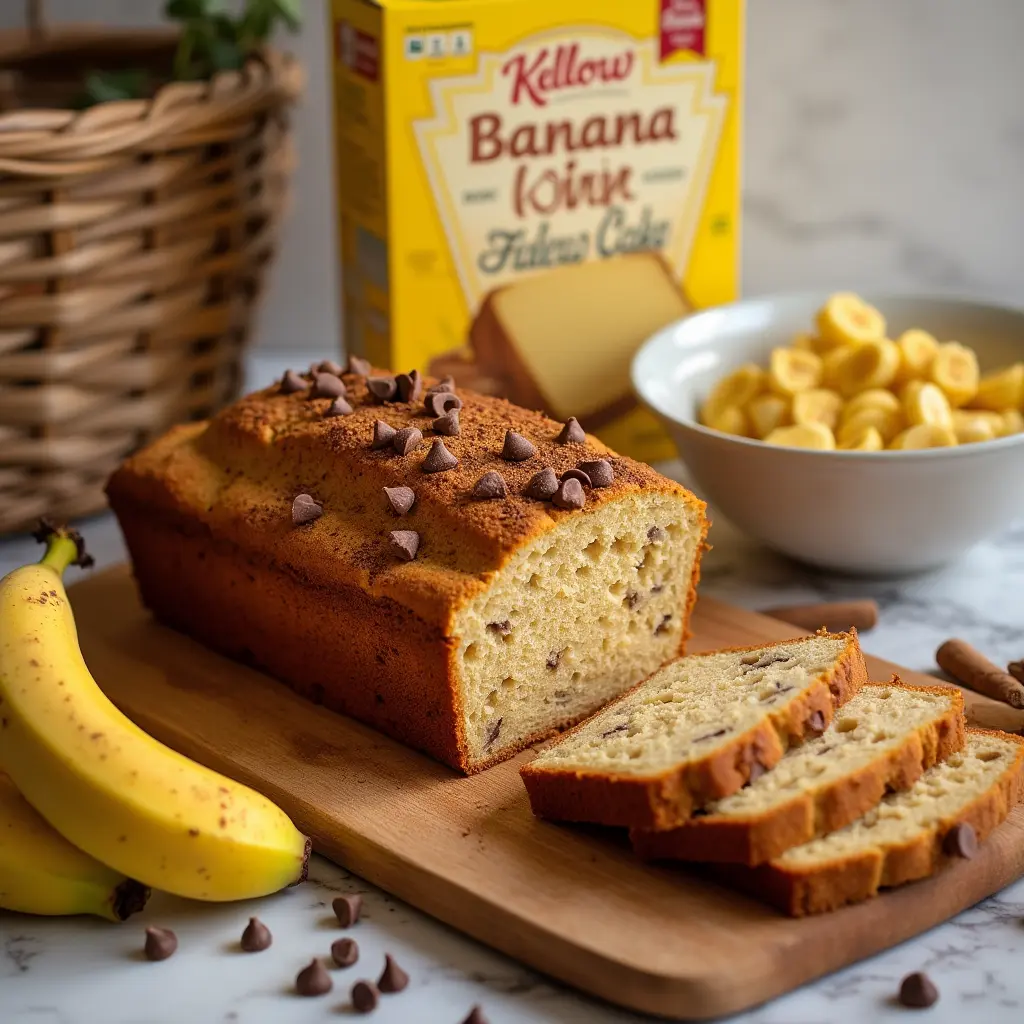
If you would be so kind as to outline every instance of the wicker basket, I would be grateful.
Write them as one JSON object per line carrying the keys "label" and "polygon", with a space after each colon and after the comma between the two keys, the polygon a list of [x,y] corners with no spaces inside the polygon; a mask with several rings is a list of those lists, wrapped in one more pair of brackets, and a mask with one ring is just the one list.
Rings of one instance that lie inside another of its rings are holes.
{"label": "wicker basket", "polygon": [[234,396],[240,383],[240,359],[287,202],[293,152],[286,114],[303,86],[299,63],[272,52],[208,83],[163,84],[152,100],[109,102],[81,111],[65,109],[88,68],[140,65],[169,68],[176,37],[166,32],[122,32],[70,27],[42,32],[0,34],[0,533],[22,530],[42,514],[76,516],[104,508],[102,486],[121,457],[174,422],[205,416]]}

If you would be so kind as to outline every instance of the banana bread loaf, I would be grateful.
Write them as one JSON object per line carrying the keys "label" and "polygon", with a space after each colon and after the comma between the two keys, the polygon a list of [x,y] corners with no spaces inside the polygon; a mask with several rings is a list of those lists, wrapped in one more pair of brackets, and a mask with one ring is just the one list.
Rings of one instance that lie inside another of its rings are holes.
{"label": "banana bread loaf", "polygon": [[464,772],[476,771],[586,716],[682,652],[707,528],[703,502],[648,467],[615,454],[571,422],[564,425],[504,402],[405,374],[390,378],[352,359],[348,372],[326,363],[243,399],[207,422],[179,426],[126,461],[108,483],[108,494],[128,545],[143,600],[158,618],[224,653],[263,668],[308,698],[360,719]]}

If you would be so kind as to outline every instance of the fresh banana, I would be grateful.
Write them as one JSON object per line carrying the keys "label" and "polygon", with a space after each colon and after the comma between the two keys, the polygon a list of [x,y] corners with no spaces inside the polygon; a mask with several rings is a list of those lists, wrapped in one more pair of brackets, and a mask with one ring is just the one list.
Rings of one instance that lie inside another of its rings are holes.
{"label": "fresh banana", "polygon": [[72,611],[61,580],[67,566],[84,561],[81,540],[71,531],[45,526],[38,536],[48,544],[42,562],[14,570],[0,582],[0,762],[28,802],[67,840],[102,863],[149,886],[187,897],[217,901],[250,898],[271,893],[305,878],[310,845],[278,807],[261,795],[166,748],[131,722],[104,695],[91,676],[79,649]]}
{"label": "fresh banana", "polygon": [[50,826],[21,795],[8,776],[0,771],[0,908],[38,915],[67,915],[90,914],[121,922],[144,907],[150,893],[148,888],[106,867],[71,844]]}

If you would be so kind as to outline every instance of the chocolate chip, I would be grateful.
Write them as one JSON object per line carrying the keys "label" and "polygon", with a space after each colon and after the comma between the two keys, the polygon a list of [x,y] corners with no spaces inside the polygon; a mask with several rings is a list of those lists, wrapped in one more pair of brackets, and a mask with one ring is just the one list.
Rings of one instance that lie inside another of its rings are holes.
{"label": "chocolate chip", "polygon": [[333,401],[324,414],[325,418],[349,415],[353,412],[353,408],[344,396],[339,396]]}
{"label": "chocolate chip", "polygon": [[563,444],[567,444],[572,443],[581,444],[586,442],[586,434],[576,417],[570,417],[565,423],[561,431],[556,439],[556,443]]}
{"label": "chocolate chip", "polygon": [[705,741],[709,739],[716,738],[725,735],[729,731],[723,728],[710,733],[705,734],[694,739],[694,743]]}
{"label": "chocolate chip", "polygon": [[826,722],[824,714],[821,710],[814,710],[808,717],[806,721],[806,730],[815,734],[820,734],[824,732],[826,727]]}
{"label": "chocolate chip", "polygon": [[628,723],[622,723],[602,733],[600,737],[605,738],[614,734],[624,731],[628,728]]}
{"label": "chocolate chip", "polygon": [[148,961],[162,961],[173,955],[178,947],[178,940],[174,932],[168,929],[153,926],[145,929],[144,955]]}
{"label": "chocolate chip", "polygon": [[423,440],[423,434],[417,427],[407,427],[397,431],[392,440],[392,446],[397,453],[404,456],[413,451]]}
{"label": "chocolate chip", "polygon": [[664,537],[664,531],[659,527],[655,525],[648,530],[647,537],[649,542],[654,543],[661,541]]}
{"label": "chocolate chip", "polygon": [[583,508],[586,501],[582,485],[579,480],[570,478],[559,483],[558,487],[552,499],[554,505],[562,509],[575,510]]}
{"label": "chocolate chip", "polygon": [[543,501],[550,500],[558,490],[559,482],[553,469],[547,466],[531,478],[524,492],[524,496]]}
{"label": "chocolate chip", "polygon": [[408,374],[399,374],[396,378],[396,386],[399,401],[409,403],[418,401],[422,393],[423,385],[419,371],[414,369]]}
{"label": "chocolate chip", "polygon": [[965,822],[959,822],[946,833],[943,843],[943,851],[948,856],[955,856],[967,859],[973,858],[978,851],[978,842],[976,833],[973,827]]}
{"label": "chocolate chip", "polygon": [[390,447],[397,431],[388,424],[380,420],[375,420],[373,427],[373,436],[370,446],[371,450],[379,450]]}
{"label": "chocolate chip", "polygon": [[629,609],[634,609],[640,601],[640,593],[631,590],[626,592],[625,603]]}
{"label": "chocolate chip", "polygon": [[307,966],[300,971],[296,977],[295,988],[298,994],[304,996],[319,996],[330,992],[333,986],[332,979],[324,966],[318,958],[314,958]]}
{"label": "chocolate chip", "polygon": [[336,398],[346,395],[346,388],[344,382],[338,377],[330,373],[321,372],[315,375],[311,393],[311,397],[318,398]]}
{"label": "chocolate chip", "polygon": [[294,497],[291,512],[292,524],[298,526],[310,523],[320,518],[323,512],[322,505],[305,492]]}
{"label": "chocolate chip", "polygon": [[406,530],[391,531],[389,535],[392,552],[403,561],[412,561],[416,557],[420,543],[420,536],[416,531]]}
{"label": "chocolate chip", "polygon": [[564,649],[550,653],[546,663],[548,669],[553,670],[557,669],[565,649]]}
{"label": "chocolate chip", "polygon": [[608,486],[614,481],[614,472],[610,462],[606,459],[581,462],[577,467],[589,476],[594,487],[599,488]]}
{"label": "chocolate chip", "polygon": [[347,371],[348,373],[364,377],[368,377],[372,371],[372,367],[369,361],[354,355],[348,356]]}
{"label": "chocolate chip", "polygon": [[327,359],[311,366],[311,373],[327,373],[339,377],[345,372],[342,366],[332,360]]}
{"label": "chocolate chip", "polygon": [[451,393],[455,393],[455,380],[450,374],[442,379],[436,384],[429,388],[428,392],[433,393],[444,392]]}
{"label": "chocolate chip", "polygon": [[242,950],[248,952],[264,951],[272,945],[272,936],[270,931],[257,917],[251,917],[241,936],[240,945]]}
{"label": "chocolate chip", "polygon": [[469,1014],[460,1024],[490,1024],[479,1005],[474,1005]]}
{"label": "chocolate chip", "polygon": [[394,400],[397,394],[397,385],[394,377],[376,377],[367,379],[367,389],[371,396],[379,403],[389,402]]}
{"label": "chocolate chip", "polygon": [[656,594],[662,592],[664,589],[664,584],[659,583],[651,587],[651,593]]}
{"label": "chocolate chip", "polygon": [[501,457],[505,460],[511,462],[519,462],[528,460],[536,455],[536,448],[528,439],[509,428],[505,434]]}
{"label": "chocolate chip", "polygon": [[489,728],[484,745],[484,749],[488,749],[497,739],[502,725],[503,718],[498,718],[496,722]]}
{"label": "chocolate chip", "polygon": [[507,619],[500,622],[492,622],[487,624],[487,629],[493,632],[496,632],[503,636],[511,635],[512,627],[510,620]]}
{"label": "chocolate chip", "polygon": [[448,471],[458,466],[458,460],[445,446],[441,439],[437,438],[432,443],[430,450],[421,464],[422,471],[430,474]]}
{"label": "chocolate chip", "polygon": [[394,960],[389,954],[385,954],[385,966],[377,982],[377,988],[382,993],[397,993],[406,988],[409,982],[409,976]]}
{"label": "chocolate chip", "polygon": [[577,468],[566,470],[561,476],[561,480],[574,479],[579,480],[581,484],[588,487],[592,486],[591,478],[583,471]]}
{"label": "chocolate chip", "polygon": [[289,369],[285,373],[281,381],[279,390],[283,394],[290,394],[306,390],[307,386],[307,382],[300,376],[293,371]]}
{"label": "chocolate chip", "polygon": [[503,498],[507,497],[508,491],[504,478],[496,471],[488,471],[480,477],[474,486],[472,493],[472,497],[477,500],[487,500]]}
{"label": "chocolate chip", "polygon": [[672,618],[672,614],[667,614],[663,616],[662,620],[656,628],[655,630],[655,634],[661,634],[667,631],[668,625]]}
{"label": "chocolate chip", "polygon": [[415,503],[415,493],[411,488],[404,486],[384,487],[383,490],[392,512],[399,516],[403,516],[408,513]]}
{"label": "chocolate chip", "polygon": [[748,783],[754,783],[765,774],[768,769],[757,759],[752,759],[749,766]]}
{"label": "chocolate chip", "polygon": [[344,895],[334,898],[332,902],[332,908],[341,926],[347,928],[355,924],[360,918],[362,903],[362,897],[357,894],[352,895]]}
{"label": "chocolate chip", "polygon": [[379,992],[375,984],[368,981],[359,981],[352,987],[350,997],[353,1008],[360,1013],[368,1013],[373,1011],[379,1003]]}
{"label": "chocolate chip", "polygon": [[331,956],[337,966],[342,967],[347,967],[351,966],[357,962],[359,955],[359,951],[357,943],[352,938],[342,938],[333,942],[331,946]]}
{"label": "chocolate chip", "polygon": [[451,410],[459,410],[463,408],[463,401],[457,394],[432,390],[427,393],[424,404],[426,411],[435,417],[440,417]]}
{"label": "chocolate chip", "polygon": [[434,420],[432,424],[433,430],[437,433],[446,436],[458,436],[461,431],[458,410],[452,409],[442,416]]}
{"label": "chocolate chip", "polygon": [[909,1008],[927,1008],[935,1004],[939,998],[939,992],[934,984],[927,975],[922,972],[914,972],[904,977],[901,982],[899,990],[899,1003]]}

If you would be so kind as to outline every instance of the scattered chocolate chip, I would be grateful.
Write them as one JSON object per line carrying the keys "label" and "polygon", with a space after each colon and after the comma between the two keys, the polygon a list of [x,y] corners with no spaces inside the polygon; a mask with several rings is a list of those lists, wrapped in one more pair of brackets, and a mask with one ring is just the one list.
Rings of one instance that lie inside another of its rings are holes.
{"label": "scattered chocolate chip", "polygon": [[451,410],[459,410],[463,408],[462,399],[454,393],[431,390],[427,393],[424,404],[426,411],[436,417],[440,417]]}
{"label": "scattered chocolate chip", "polygon": [[668,625],[672,618],[672,614],[667,614],[663,616],[662,620],[656,628],[654,633],[659,634],[666,632],[668,628]]}
{"label": "scattered chocolate chip", "polygon": [[820,710],[815,710],[809,716],[806,721],[806,728],[810,733],[820,734],[825,731],[826,723],[824,713]]}
{"label": "scattered chocolate chip", "polygon": [[350,997],[353,1008],[360,1013],[368,1013],[373,1011],[379,1003],[379,992],[375,984],[368,981],[359,981],[352,987]]}
{"label": "scattered chocolate chip", "polygon": [[391,531],[389,535],[392,552],[405,561],[412,561],[416,557],[420,543],[420,536],[416,531],[403,530],[399,531]]}
{"label": "scattered chocolate chip", "polygon": [[174,932],[169,929],[152,926],[145,929],[144,955],[148,961],[162,961],[173,955],[178,947],[178,940]]}
{"label": "scattered chocolate chip", "polygon": [[353,408],[344,396],[339,396],[333,401],[324,414],[325,418],[349,415],[353,412]]}
{"label": "scattered chocolate chip", "polygon": [[561,476],[561,480],[574,479],[579,480],[581,484],[588,487],[592,487],[592,481],[588,474],[577,468],[566,470]]}
{"label": "scattered chocolate chip", "polygon": [[390,447],[397,431],[388,424],[380,420],[375,420],[373,427],[373,435],[370,447],[373,450],[379,450]]}
{"label": "scattered chocolate chip", "polygon": [[563,445],[571,443],[581,444],[586,442],[586,434],[576,417],[570,417],[565,423],[561,431],[557,437],[555,442]]}
{"label": "scattered chocolate chip", "polygon": [[978,851],[978,842],[976,833],[973,827],[965,822],[959,822],[946,833],[943,843],[943,851],[948,856],[955,856],[967,859],[973,858]]}
{"label": "scattered chocolate chip", "polygon": [[474,1005],[469,1014],[460,1024],[490,1024],[479,1005]]}
{"label": "scattered chocolate chip", "polygon": [[550,500],[558,490],[559,482],[553,469],[547,466],[531,478],[524,492],[525,496],[543,501]]}
{"label": "scattered chocolate chip", "polygon": [[451,409],[442,416],[434,420],[432,424],[433,430],[437,433],[446,436],[458,436],[461,431],[458,409]]}
{"label": "scattered chocolate chip", "polygon": [[508,494],[507,486],[503,477],[496,471],[488,471],[480,477],[474,486],[472,493],[472,497],[477,500],[487,500],[503,498]]}
{"label": "scattered chocolate chip", "polygon": [[375,377],[367,379],[367,389],[371,396],[379,403],[383,403],[393,401],[397,394],[397,385],[394,377]]}
{"label": "scattered chocolate chip", "polygon": [[661,541],[664,537],[664,531],[659,527],[655,525],[648,530],[647,537],[649,542],[654,543]]}
{"label": "scattered chocolate chip", "polygon": [[308,386],[307,382],[300,376],[293,371],[289,369],[284,374],[280,384],[280,392],[284,395],[306,390]]}
{"label": "scattered chocolate chip", "polygon": [[409,976],[394,960],[389,954],[385,954],[385,966],[377,982],[377,988],[382,993],[397,993],[406,988],[409,982]]}
{"label": "scattered chocolate chip", "polygon": [[323,506],[305,492],[294,497],[291,512],[292,524],[298,526],[310,523],[320,518],[323,512]]}
{"label": "scattered chocolate chip", "polygon": [[664,589],[664,584],[659,583],[651,587],[651,593],[656,594],[662,592]]}
{"label": "scattered chocolate chip", "polygon": [[628,728],[628,723],[624,722],[606,731],[601,734],[602,738],[605,738],[614,734],[624,731]]}
{"label": "scattered chocolate chip", "polygon": [[434,393],[444,392],[451,393],[455,393],[455,382],[452,376],[448,375],[437,383],[429,388],[427,392]]}
{"label": "scattered chocolate chip", "polygon": [[251,917],[241,936],[240,945],[242,950],[248,952],[264,951],[272,945],[272,936],[270,931],[257,917]]}
{"label": "scattered chocolate chip", "polygon": [[698,737],[693,740],[694,743],[705,741],[713,738],[717,738],[726,734],[728,730],[723,728]]}
{"label": "scattered chocolate chip", "polygon": [[403,486],[396,487],[383,487],[384,493],[392,512],[399,516],[403,516],[408,513],[415,503],[415,493],[411,488]]}
{"label": "scattered chocolate chip", "polygon": [[327,359],[311,366],[311,373],[327,373],[339,377],[345,372],[342,366],[332,360]]}
{"label": "scattered chocolate chip", "polygon": [[295,984],[295,989],[298,994],[304,996],[319,996],[330,992],[333,986],[332,979],[324,966],[318,958],[313,958],[309,964],[297,974]]}
{"label": "scattered chocolate chip", "polygon": [[407,427],[397,431],[392,440],[392,446],[397,453],[404,456],[413,451],[423,440],[423,434],[417,427]]}
{"label": "scattered chocolate chip", "polygon": [[346,928],[352,926],[359,920],[362,906],[362,897],[356,893],[355,895],[343,895],[335,898],[332,902],[332,908],[341,926]]}
{"label": "scattered chocolate chip", "polygon": [[505,461],[514,462],[526,461],[537,454],[535,446],[521,434],[509,429],[505,434],[501,456]]}
{"label": "scattered chocolate chip", "polygon": [[444,443],[440,438],[436,438],[432,443],[430,450],[421,464],[423,472],[432,474],[450,470],[458,466],[458,459],[445,447]]}
{"label": "scattered chocolate chip", "polygon": [[423,385],[419,371],[414,369],[408,374],[399,374],[396,378],[398,401],[410,403],[418,401],[422,393]]}
{"label": "scattered chocolate chip", "polygon": [[939,998],[939,992],[934,984],[927,975],[922,972],[913,972],[902,979],[899,990],[899,1003],[909,1008],[927,1008],[935,1004]]}
{"label": "scattered chocolate chip", "polygon": [[489,727],[484,746],[484,749],[489,749],[499,736],[503,718],[498,718],[496,722]]}
{"label": "scattered chocolate chip", "polygon": [[372,367],[369,361],[354,355],[348,356],[347,371],[348,373],[364,377],[368,377],[372,371]]}
{"label": "scattered chocolate chip", "polygon": [[318,398],[336,398],[346,395],[346,388],[344,382],[338,377],[330,373],[321,372],[316,374],[311,392],[311,397]]}
{"label": "scattered chocolate chip", "polygon": [[548,669],[553,670],[557,669],[565,649],[550,653],[546,663]]}
{"label": "scattered chocolate chip", "polygon": [[493,632],[499,633],[500,635],[505,636],[510,635],[512,631],[512,626],[510,620],[507,619],[500,622],[492,622],[487,624],[487,629]]}
{"label": "scattered chocolate chip", "polygon": [[331,956],[337,966],[342,967],[347,967],[351,966],[357,962],[359,955],[359,951],[357,943],[352,938],[342,938],[333,942],[331,946]]}
{"label": "scattered chocolate chip", "polygon": [[590,477],[593,487],[598,488],[609,486],[614,481],[614,472],[610,462],[606,459],[581,462],[577,468],[586,473]]}
{"label": "scattered chocolate chip", "polygon": [[586,501],[582,485],[579,480],[571,478],[560,483],[552,499],[554,505],[562,509],[575,510],[583,508]]}
{"label": "scattered chocolate chip", "polygon": [[634,609],[640,601],[640,593],[631,590],[626,592],[625,603],[629,609]]}
{"label": "scattered chocolate chip", "polygon": [[749,768],[748,783],[752,784],[765,774],[768,769],[757,759],[751,760]]}

